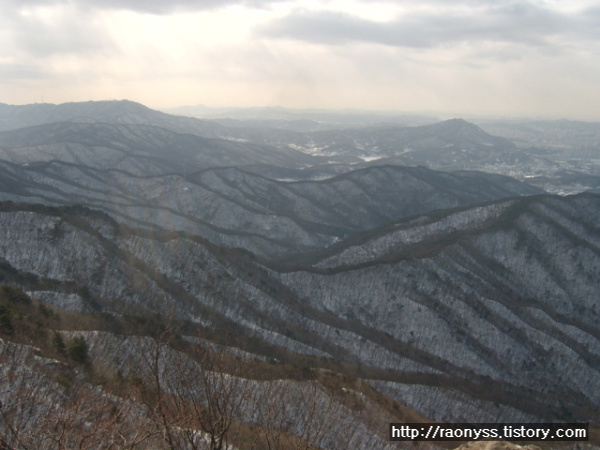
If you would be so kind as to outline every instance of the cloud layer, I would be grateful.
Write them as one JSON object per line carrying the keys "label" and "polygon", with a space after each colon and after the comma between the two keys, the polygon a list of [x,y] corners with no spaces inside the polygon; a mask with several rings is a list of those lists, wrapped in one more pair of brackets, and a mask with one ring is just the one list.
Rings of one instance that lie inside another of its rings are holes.
{"label": "cloud layer", "polygon": [[53,102],[106,98],[130,98],[156,107],[195,103],[222,105],[280,105],[292,107],[346,107],[427,111],[436,110],[493,114],[549,115],[600,119],[600,108],[592,100],[600,89],[600,43],[600,5],[597,1],[517,0],[460,1],[358,0],[277,0],[176,0],[169,2],[154,0],[0,0],[0,38],[4,44],[0,54],[0,102],[27,103],[41,91]]}
{"label": "cloud layer", "polygon": [[6,0],[2,3],[10,4],[14,7],[25,8],[29,7],[50,6],[60,6],[68,4],[75,4],[81,7],[90,8],[97,10],[127,10],[145,14],[167,15],[179,11],[202,11],[221,8],[233,5],[239,5],[253,7],[260,7],[272,2],[257,0],[173,0],[169,1],[159,0],[78,0],[74,1],[62,0]]}
{"label": "cloud layer", "polygon": [[561,13],[529,2],[509,3],[504,2],[497,5],[490,5],[486,8],[441,8],[406,12],[385,23],[366,20],[348,13],[325,11],[313,11],[301,10],[271,23],[262,30],[270,38],[287,38],[316,43],[339,45],[363,42],[401,47],[428,48],[439,46],[448,46],[462,42],[477,43],[490,42],[511,43],[529,45],[554,45],[549,40],[562,36],[579,37],[583,39],[597,38],[599,29],[596,22],[591,17],[598,14],[598,10],[588,10],[569,14]]}

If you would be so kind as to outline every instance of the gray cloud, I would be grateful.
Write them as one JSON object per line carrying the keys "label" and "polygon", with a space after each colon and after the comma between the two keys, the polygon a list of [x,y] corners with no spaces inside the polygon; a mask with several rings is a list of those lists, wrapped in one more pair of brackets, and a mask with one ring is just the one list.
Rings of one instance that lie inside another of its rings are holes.
{"label": "gray cloud", "polygon": [[15,39],[21,50],[34,57],[46,57],[58,54],[85,54],[89,56],[95,52],[108,49],[113,48],[111,41],[104,32],[94,30],[95,27],[86,24],[70,22],[61,26],[57,24],[50,26],[29,22],[15,32]]}
{"label": "gray cloud", "polygon": [[55,18],[51,21],[46,21],[34,16],[26,16],[13,13],[4,15],[0,20],[0,26],[11,41],[4,46],[12,45],[13,51],[18,52],[20,57],[42,58],[56,54],[90,54],[96,51],[110,48],[114,45],[103,29],[93,21],[91,17],[79,11],[75,11],[64,16]]}
{"label": "gray cloud", "polygon": [[600,5],[599,5],[585,9],[582,13],[579,18],[580,24],[579,33],[584,34],[588,36],[593,39],[597,39],[600,38]]}
{"label": "gray cloud", "polygon": [[127,10],[158,15],[169,14],[180,11],[195,11],[208,10],[220,8],[234,4],[259,4],[259,1],[231,0],[172,0],[168,1],[160,0],[77,0],[82,3],[97,9],[114,9]]}
{"label": "gray cloud", "polygon": [[42,66],[34,64],[15,64],[5,63],[0,65],[0,82],[10,82],[37,79],[43,79],[47,77],[47,73]]}
{"label": "gray cloud", "polygon": [[[272,23],[257,32],[271,38],[286,38],[322,44],[339,45],[355,42],[365,42],[397,47],[430,48],[462,42],[483,42],[520,43],[544,47],[552,37],[566,34],[583,35],[593,26],[591,21],[582,20],[584,15],[564,15],[552,10],[526,1],[510,3],[502,2],[473,2],[465,1],[460,9],[440,8],[428,10],[414,11],[401,16],[390,22],[383,23],[366,20],[345,13],[333,12],[300,11]],[[443,4],[435,1],[429,4]]]}

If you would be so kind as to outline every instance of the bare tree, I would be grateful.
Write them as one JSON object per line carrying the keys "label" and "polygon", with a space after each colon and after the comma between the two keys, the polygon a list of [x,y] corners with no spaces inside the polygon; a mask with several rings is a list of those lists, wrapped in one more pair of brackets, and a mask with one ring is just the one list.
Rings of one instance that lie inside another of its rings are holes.
{"label": "bare tree", "polygon": [[189,345],[186,352],[176,350],[172,347],[177,335],[168,327],[160,333],[155,340],[140,337],[137,343],[138,351],[142,357],[142,363],[138,369],[140,399],[146,406],[149,412],[149,416],[159,431],[167,447],[172,450],[184,448],[194,450],[200,449],[221,450],[228,448],[230,442],[239,432],[239,419],[245,410],[252,406],[252,383],[247,377],[248,366],[239,358],[198,339],[195,345]]}
{"label": "bare tree", "polygon": [[331,413],[338,406],[334,398],[327,393],[317,380],[302,382],[287,380],[272,380],[262,383],[261,405],[258,409],[258,423],[261,435],[256,447],[261,446],[267,450],[278,450],[282,449],[297,450],[306,450],[318,448],[322,440],[335,424],[331,423]]}
{"label": "bare tree", "polygon": [[135,340],[137,353],[142,357],[143,364],[136,367],[134,379],[138,388],[139,398],[147,408],[148,418],[170,450],[176,450],[177,444],[174,432],[179,425],[176,417],[172,417],[170,409],[168,391],[165,380],[170,376],[166,373],[168,369],[167,356],[172,338],[172,331],[165,329],[154,339],[143,337],[139,337]]}
{"label": "bare tree", "polygon": [[0,431],[4,436],[4,444],[12,448],[31,448],[34,444],[31,430],[35,429],[36,420],[40,413],[39,399],[44,397],[46,393],[43,384],[39,382],[41,376],[28,369],[28,362],[32,356],[32,348],[16,345],[0,340],[1,349],[0,356],[0,398],[2,405],[0,409]]}
{"label": "bare tree", "polygon": [[127,448],[132,449],[142,449],[152,435],[151,430],[144,420],[140,409],[129,399],[108,394],[103,390],[86,382],[84,377],[62,363],[39,356],[34,348],[24,345],[2,342],[0,352],[0,433],[4,436],[1,445],[14,449],[100,449],[107,450]]}
{"label": "bare tree", "polygon": [[[0,341],[0,437],[0,449],[74,449],[87,450],[140,449],[225,450],[234,446],[251,450],[312,450],[318,448],[342,448],[348,443],[357,443],[356,435],[343,431],[356,429],[339,418],[347,411],[333,389],[322,384],[317,377],[311,381],[267,380],[252,376],[255,364],[240,357],[233,348],[217,346],[202,339],[184,340],[167,326],[155,338],[141,337],[124,338],[127,345],[133,344],[133,351],[126,363],[128,373],[121,385],[103,388],[89,384],[86,372],[79,372],[65,363],[41,357],[33,347]],[[341,427],[342,432],[331,431]]]}

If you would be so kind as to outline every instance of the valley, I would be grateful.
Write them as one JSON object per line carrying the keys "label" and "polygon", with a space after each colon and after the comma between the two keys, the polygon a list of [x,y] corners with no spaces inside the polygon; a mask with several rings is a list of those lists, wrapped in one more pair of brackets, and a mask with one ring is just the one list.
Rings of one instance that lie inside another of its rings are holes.
{"label": "valley", "polygon": [[[22,436],[32,437],[53,403],[74,401],[58,374],[67,373],[82,395],[104,397],[128,410],[120,432],[131,448],[169,448],[151,430],[158,426],[182,440],[183,421],[160,425],[161,403],[152,403],[158,394],[180,401],[182,371],[147,372],[142,367],[184,367],[224,389],[236,385],[228,441],[236,448],[343,448],[403,448],[387,439],[387,424],[396,421],[479,422],[587,422],[596,430],[600,419],[600,198],[595,147],[561,154],[556,147],[530,147],[530,133],[514,141],[516,128],[497,124],[484,129],[461,119],[410,125],[370,124],[337,129],[325,123],[318,130],[299,131],[283,121],[276,127],[168,115],[129,101],[17,106],[0,105],[0,284],[23,293],[7,295],[4,310],[12,328],[1,328],[0,370],[30,387],[40,366],[47,367],[41,391],[52,390],[63,396],[40,407],[2,383],[0,399],[16,411],[36,407],[38,418],[22,426]],[[85,338],[89,360],[85,367],[47,342],[57,333],[69,344],[78,336]],[[186,419],[197,425],[211,408],[210,397],[194,398],[205,386],[181,393],[187,402],[202,406],[203,413]],[[202,448],[197,429],[192,434],[187,448]],[[306,406],[295,411],[277,409],[295,402]],[[180,417],[175,402],[163,417]],[[276,409],[285,420],[285,424],[270,422]],[[135,427],[145,430],[144,441],[136,441]],[[576,148],[581,143],[575,138],[561,143]],[[311,434],[315,423],[328,424]],[[428,448],[455,448],[442,443]],[[159,372],[165,380],[152,384]],[[213,435],[202,427],[204,439]]]}

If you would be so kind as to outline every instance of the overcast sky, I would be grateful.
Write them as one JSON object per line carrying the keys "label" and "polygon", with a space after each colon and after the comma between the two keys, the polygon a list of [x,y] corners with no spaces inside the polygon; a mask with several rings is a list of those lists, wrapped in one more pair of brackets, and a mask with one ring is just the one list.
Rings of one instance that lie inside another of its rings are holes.
{"label": "overcast sky", "polygon": [[466,0],[310,1],[230,0],[0,0],[0,102],[17,104],[130,98],[154,108],[201,104],[209,106],[282,106],[294,108],[354,108],[457,115],[475,115],[557,117],[600,121],[600,0]]}

